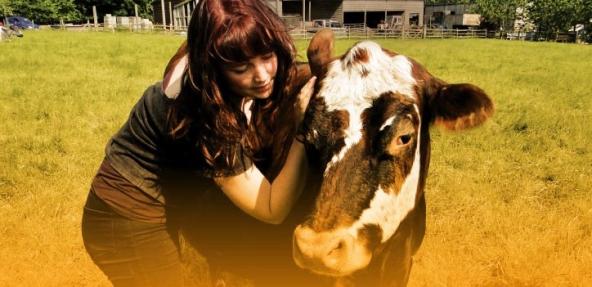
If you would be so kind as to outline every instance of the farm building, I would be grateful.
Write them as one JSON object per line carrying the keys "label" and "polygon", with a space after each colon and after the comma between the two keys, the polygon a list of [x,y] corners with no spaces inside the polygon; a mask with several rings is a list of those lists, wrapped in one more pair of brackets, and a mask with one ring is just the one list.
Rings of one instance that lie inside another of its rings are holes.
{"label": "farm building", "polygon": [[[362,24],[375,28],[383,20],[390,16],[400,18],[400,22],[408,26],[422,26],[424,17],[424,0],[419,0],[265,0],[286,22],[289,26],[298,26],[304,17],[305,21],[311,21],[315,19],[332,19],[347,25]],[[191,12],[199,0],[156,0],[153,2],[154,22],[162,25],[163,14],[162,9],[163,5],[165,10],[164,14],[168,25],[172,23],[176,26],[186,26]]]}
{"label": "farm building", "polygon": [[426,19],[425,20],[426,24],[431,27],[440,27],[450,29],[460,27],[472,27],[480,25],[480,14],[473,14],[470,12],[471,6],[470,4],[436,4],[434,5],[426,5],[425,12]]}
{"label": "farm building", "polygon": [[404,1],[382,0],[289,0],[277,1],[268,2],[276,2],[278,14],[283,17],[296,17],[300,22],[304,13],[306,21],[311,21],[315,19],[333,19],[346,25],[357,24],[365,24],[370,27],[376,28],[378,24],[389,16],[393,16],[400,17],[403,23],[407,25],[415,25],[419,26],[423,25],[424,1],[410,0]]}

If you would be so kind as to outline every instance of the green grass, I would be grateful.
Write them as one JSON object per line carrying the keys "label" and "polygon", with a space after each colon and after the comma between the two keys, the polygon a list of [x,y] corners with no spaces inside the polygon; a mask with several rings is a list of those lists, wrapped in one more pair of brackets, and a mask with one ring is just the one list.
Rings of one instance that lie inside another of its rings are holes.
{"label": "green grass", "polygon": [[[428,204],[428,224],[426,238],[416,258],[409,286],[584,286],[592,284],[592,137],[592,96],[589,80],[592,69],[592,51],[590,46],[487,40],[378,40],[384,47],[412,57],[424,64],[433,74],[451,82],[469,82],[479,85],[491,95],[497,107],[495,116],[484,127],[463,133],[451,133],[433,129],[433,152],[426,193]],[[24,38],[0,43],[0,286],[107,286],[108,282],[85,253],[80,236],[81,211],[90,182],[103,156],[104,145],[126,118],[130,109],[147,85],[159,79],[167,61],[183,39],[174,35],[150,34],[39,31],[26,33]],[[336,44],[337,53],[341,53],[355,42],[343,40]],[[303,52],[307,43],[299,40],[298,49]]]}

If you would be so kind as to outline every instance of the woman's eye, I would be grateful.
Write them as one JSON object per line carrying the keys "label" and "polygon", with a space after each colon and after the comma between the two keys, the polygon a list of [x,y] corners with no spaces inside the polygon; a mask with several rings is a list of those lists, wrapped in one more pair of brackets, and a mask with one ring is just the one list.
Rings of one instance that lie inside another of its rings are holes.
{"label": "woman's eye", "polygon": [[230,69],[232,72],[240,74],[246,72],[247,70],[247,65],[241,65],[239,66],[235,66],[230,68]]}
{"label": "woman's eye", "polygon": [[272,53],[264,54],[262,57],[262,59],[267,60],[272,59],[274,55],[273,51]]}
{"label": "woman's eye", "polygon": [[408,144],[411,140],[412,139],[412,135],[410,134],[406,134],[399,136],[397,140],[397,145],[404,145]]}

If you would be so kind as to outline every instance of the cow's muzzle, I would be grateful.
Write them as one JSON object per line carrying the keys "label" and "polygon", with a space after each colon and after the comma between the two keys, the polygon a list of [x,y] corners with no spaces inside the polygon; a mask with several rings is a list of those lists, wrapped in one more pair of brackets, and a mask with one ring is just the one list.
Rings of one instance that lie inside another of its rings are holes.
{"label": "cow's muzzle", "polygon": [[318,274],[332,276],[347,276],[354,272],[367,266],[373,256],[371,254],[364,245],[359,243],[354,236],[349,233],[346,229],[324,232],[317,232],[310,228],[300,225],[294,230],[293,245],[293,257],[296,263],[300,268],[307,269]]}

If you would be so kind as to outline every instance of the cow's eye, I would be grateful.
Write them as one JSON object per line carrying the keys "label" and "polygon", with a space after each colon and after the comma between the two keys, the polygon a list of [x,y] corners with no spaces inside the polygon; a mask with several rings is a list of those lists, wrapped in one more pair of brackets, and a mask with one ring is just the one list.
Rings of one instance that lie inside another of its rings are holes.
{"label": "cow's eye", "polygon": [[406,145],[410,142],[412,138],[412,134],[410,132],[409,134],[405,134],[401,135],[397,138],[397,144],[398,146],[402,146]]}
{"label": "cow's eye", "polygon": [[386,148],[386,152],[394,156],[398,156],[406,152],[414,141],[416,135],[416,131],[412,122],[408,120],[403,120],[398,123],[394,129],[394,136],[389,138],[389,142]]}

